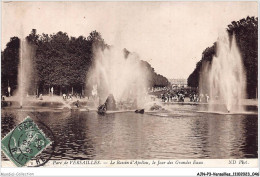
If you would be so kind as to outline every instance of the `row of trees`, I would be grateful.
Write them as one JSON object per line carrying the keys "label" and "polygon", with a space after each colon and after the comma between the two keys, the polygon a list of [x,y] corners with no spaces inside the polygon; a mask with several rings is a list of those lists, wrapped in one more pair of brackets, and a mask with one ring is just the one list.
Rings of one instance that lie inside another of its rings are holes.
{"label": "row of trees", "polygon": [[141,61],[141,63],[142,67],[146,68],[146,70],[149,74],[148,83],[149,87],[160,87],[169,86],[170,84],[170,83],[167,78],[159,74],[158,74],[155,72],[153,67],[146,61]]}
{"label": "row of trees", "polygon": [[[231,35],[235,34],[237,44],[240,50],[244,65],[246,73],[247,85],[247,94],[249,98],[255,98],[257,94],[258,74],[258,18],[252,17],[248,17],[242,19],[238,21],[234,21],[229,24],[227,28],[227,32]],[[212,46],[207,48],[203,51],[201,60],[197,63],[195,68],[188,78],[188,85],[192,87],[199,87],[199,82],[200,72],[202,71],[203,63],[207,60],[210,64],[213,58],[216,53],[216,42]]]}
{"label": "row of trees", "polygon": [[[54,91],[58,94],[71,92],[72,87],[75,92],[82,93],[82,90],[85,90],[85,94],[89,94],[92,88],[87,86],[88,73],[93,65],[94,63],[94,53],[93,49],[98,46],[104,49],[105,48],[109,47],[101,36],[101,34],[96,31],[91,32],[88,37],[81,36],[77,37],[69,37],[67,33],[61,32],[54,34],[38,34],[34,28],[26,38],[26,40],[30,46],[32,55],[32,66],[34,74],[33,85],[35,85],[33,92],[35,94],[37,89],[39,93],[48,93],[51,87],[54,87]],[[2,94],[6,94],[8,85],[14,90],[17,88],[17,84],[19,57],[20,39],[17,37],[12,37],[7,44],[5,49],[1,53],[1,58],[2,62],[1,69]],[[146,66],[148,71],[151,73],[152,77],[149,81],[150,86],[167,86],[169,83],[166,78],[154,72],[154,70],[148,62],[140,61]]]}

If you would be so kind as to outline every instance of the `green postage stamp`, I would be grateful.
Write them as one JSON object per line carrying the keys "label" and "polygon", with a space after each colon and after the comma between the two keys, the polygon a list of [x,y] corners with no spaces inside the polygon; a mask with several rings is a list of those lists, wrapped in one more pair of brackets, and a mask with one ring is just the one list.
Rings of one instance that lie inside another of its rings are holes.
{"label": "green postage stamp", "polygon": [[24,121],[17,126],[4,137],[1,142],[1,147],[6,156],[17,166],[20,167],[25,166],[32,158],[36,156],[48,146],[52,143],[38,127],[28,115]]}

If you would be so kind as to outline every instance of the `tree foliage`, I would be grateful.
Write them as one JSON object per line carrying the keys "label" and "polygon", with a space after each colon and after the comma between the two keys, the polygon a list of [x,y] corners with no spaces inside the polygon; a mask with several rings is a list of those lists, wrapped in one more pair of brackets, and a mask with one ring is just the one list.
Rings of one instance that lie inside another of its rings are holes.
{"label": "tree foliage", "polygon": [[[140,60],[140,64],[142,69],[143,69],[143,75],[147,76],[148,82],[149,83],[147,83],[149,87],[164,87],[170,85],[170,83],[167,78],[161,75],[156,73],[153,67],[146,61]],[[126,49],[123,49],[124,55],[126,59],[131,52]]]}
{"label": "tree foliage", "polygon": [[[86,84],[90,68],[94,62],[94,51],[96,47],[100,47],[103,49],[109,47],[105,42],[100,33],[96,31],[92,31],[87,38],[83,36],[75,37],[69,37],[67,33],[61,31],[55,34],[38,34],[34,28],[26,38],[26,39],[33,51],[34,55],[32,63],[33,70],[35,74],[34,79],[34,83],[39,90],[40,93],[48,93],[51,86],[54,87],[54,91],[58,94],[71,91],[72,86],[75,92],[81,93],[82,89]],[[8,79],[12,89],[17,89],[17,77],[19,61],[19,57],[20,39],[14,36],[6,46],[5,50],[1,53],[2,63],[2,91],[7,90]],[[162,76],[155,73],[154,70],[149,63],[142,61],[147,67],[147,72],[150,71],[154,78],[150,83],[153,86],[159,85],[163,86],[167,84],[168,80]]]}
{"label": "tree foliage", "polygon": [[20,39],[17,37],[12,37],[8,43],[7,44],[5,50],[1,52],[1,64],[2,62],[1,69],[1,85],[2,93],[5,93],[6,95],[8,84],[9,84],[12,89],[11,92],[15,89],[17,88],[17,79],[18,71],[19,57]]}
{"label": "tree foliage", "polygon": [[148,74],[146,74],[148,77],[148,83],[149,87],[164,87],[170,85],[170,83],[167,78],[161,75],[156,73],[154,70],[154,68],[146,61],[142,61],[141,59],[141,66],[145,68],[145,72]]}

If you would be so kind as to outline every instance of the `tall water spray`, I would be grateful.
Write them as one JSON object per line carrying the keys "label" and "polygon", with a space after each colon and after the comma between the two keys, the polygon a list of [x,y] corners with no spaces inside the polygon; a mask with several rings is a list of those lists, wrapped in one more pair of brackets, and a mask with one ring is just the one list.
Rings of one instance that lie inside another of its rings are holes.
{"label": "tall water spray", "polygon": [[[207,84],[208,89],[210,98],[209,111],[237,112],[244,112],[244,108],[242,102],[246,95],[246,80],[244,67],[240,53],[237,45],[235,35],[230,38],[227,33],[226,33],[218,38],[217,45],[216,56],[214,56],[211,64],[205,62],[202,68],[203,70],[201,74],[202,85]],[[224,104],[224,107],[218,106]]]}
{"label": "tall water spray", "polygon": [[117,102],[122,102],[131,100],[136,102],[136,104],[140,106],[145,103],[143,103],[143,98],[145,97],[147,85],[147,73],[142,65],[140,60],[137,54],[127,52],[124,50],[115,47],[111,47],[103,50],[100,48],[95,48],[95,65],[92,71],[89,80],[93,86],[97,85],[98,95],[101,105],[105,101],[109,94],[112,94]]}
{"label": "tall water spray", "polygon": [[19,102],[21,107],[22,107],[25,100],[26,96],[28,96],[32,88],[33,73],[32,72],[32,64],[33,50],[32,46],[30,46],[26,40],[21,39],[20,42],[20,48],[18,72],[18,89],[16,93],[16,96],[18,96]]}

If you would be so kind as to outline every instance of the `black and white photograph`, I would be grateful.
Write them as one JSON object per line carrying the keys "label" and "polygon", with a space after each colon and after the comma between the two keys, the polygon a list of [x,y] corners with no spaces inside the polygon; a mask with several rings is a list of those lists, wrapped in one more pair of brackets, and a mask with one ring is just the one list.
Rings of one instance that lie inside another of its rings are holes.
{"label": "black and white photograph", "polygon": [[258,1],[167,1],[119,2],[83,1],[79,2],[67,1],[23,1],[2,1],[1,42],[1,167],[8,167],[126,167],[242,167],[258,167]]}

